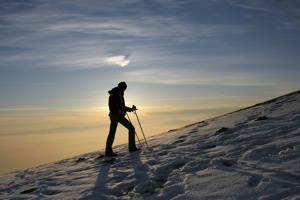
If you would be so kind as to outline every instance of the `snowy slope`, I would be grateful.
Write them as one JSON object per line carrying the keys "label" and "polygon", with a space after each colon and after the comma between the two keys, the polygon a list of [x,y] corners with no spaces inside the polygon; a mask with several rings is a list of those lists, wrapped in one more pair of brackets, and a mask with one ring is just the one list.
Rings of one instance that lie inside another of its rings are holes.
{"label": "snowy slope", "polygon": [[103,159],[95,159],[100,153],[96,152],[25,170],[0,176],[0,199],[152,199],[242,199],[300,199],[300,91],[232,113],[197,123],[153,137],[148,139],[148,144],[152,147],[152,151],[145,151],[138,153],[127,153],[127,144],[114,147],[119,154],[115,161],[108,163]]}

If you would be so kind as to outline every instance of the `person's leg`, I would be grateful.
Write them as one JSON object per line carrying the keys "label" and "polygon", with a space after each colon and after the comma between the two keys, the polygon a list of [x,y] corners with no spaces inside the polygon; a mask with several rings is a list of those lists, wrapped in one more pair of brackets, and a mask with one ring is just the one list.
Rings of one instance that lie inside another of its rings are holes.
{"label": "person's leg", "polygon": [[132,124],[132,123],[127,120],[124,116],[118,116],[118,122],[122,124],[122,125],[128,129],[129,133],[128,140],[129,138],[129,151],[133,151],[137,150],[137,148],[135,142],[135,128]]}
{"label": "person's leg", "polygon": [[106,144],[106,148],[105,155],[108,156],[112,156],[114,155],[112,150],[112,146],[114,141],[115,135],[117,129],[118,121],[112,116],[110,116],[110,122],[111,120],[109,134],[107,138]]}

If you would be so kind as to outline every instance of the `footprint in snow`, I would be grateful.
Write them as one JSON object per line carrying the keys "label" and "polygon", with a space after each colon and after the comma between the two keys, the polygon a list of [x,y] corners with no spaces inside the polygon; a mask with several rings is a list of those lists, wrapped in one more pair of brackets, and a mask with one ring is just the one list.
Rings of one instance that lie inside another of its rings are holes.
{"label": "footprint in snow", "polygon": [[237,159],[235,158],[227,158],[219,157],[217,158],[213,158],[215,159],[211,160],[211,163],[216,166],[221,166],[230,167],[236,164],[237,163]]}
{"label": "footprint in snow", "polygon": [[166,151],[162,151],[157,154],[159,156],[163,156],[168,154],[170,152]]}
{"label": "footprint in snow", "polygon": [[174,145],[179,144],[184,142],[186,140],[182,139],[178,139],[180,140],[177,140],[171,144]]}
{"label": "footprint in snow", "polygon": [[51,190],[47,189],[41,192],[41,193],[45,195],[49,195],[49,196],[58,194],[62,192],[63,191],[57,190]]}
{"label": "footprint in snow", "polygon": [[162,146],[163,151],[164,150],[168,150],[174,148],[173,146],[169,145],[166,145]]}
{"label": "footprint in snow", "polygon": [[205,144],[201,146],[201,149],[211,149],[217,147],[217,145],[215,144]]}
{"label": "footprint in snow", "polygon": [[175,170],[182,168],[186,165],[187,162],[184,160],[176,160],[166,165],[158,167],[156,170],[156,176],[155,181],[158,182],[165,183],[167,180],[170,174]]}
{"label": "footprint in snow", "polygon": [[248,181],[248,184],[246,184],[250,187],[257,187],[261,181],[262,180],[262,176],[260,175],[255,175],[251,177],[250,177]]}
{"label": "footprint in snow", "polygon": [[189,134],[195,133],[199,131],[196,129],[194,129],[190,131]]}
{"label": "footprint in snow", "polygon": [[30,188],[32,189],[28,189],[21,192],[21,194],[28,194],[33,192],[38,189],[36,188]]}
{"label": "footprint in snow", "polygon": [[151,160],[147,161],[147,164],[152,165],[156,165],[157,163],[157,161],[155,160]]}
{"label": "footprint in snow", "polygon": [[177,138],[179,139],[184,139],[188,136],[184,135],[179,137]]}

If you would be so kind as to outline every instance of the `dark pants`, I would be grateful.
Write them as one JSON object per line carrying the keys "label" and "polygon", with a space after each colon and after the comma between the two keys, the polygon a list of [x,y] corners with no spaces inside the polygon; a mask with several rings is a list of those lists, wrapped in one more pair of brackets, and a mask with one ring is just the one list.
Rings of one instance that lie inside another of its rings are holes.
{"label": "dark pants", "polygon": [[109,134],[107,138],[106,147],[106,154],[111,154],[113,153],[112,148],[113,143],[114,141],[115,135],[117,128],[119,122],[121,124],[128,129],[129,133],[129,150],[133,150],[136,149],[135,140],[135,129],[134,127],[124,116],[120,115],[114,115],[109,117],[111,122],[110,127]]}

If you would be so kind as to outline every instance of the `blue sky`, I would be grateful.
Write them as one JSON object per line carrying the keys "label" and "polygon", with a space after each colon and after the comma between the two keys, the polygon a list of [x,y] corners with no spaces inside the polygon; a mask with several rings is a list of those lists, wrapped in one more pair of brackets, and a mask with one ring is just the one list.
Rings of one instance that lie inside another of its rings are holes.
{"label": "blue sky", "polygon": [[105,128],[109,122],[107,115],[107,91],[122,81],[126,81],[129,87],[125,95],[128,105],[136,104],[150,132],[157,133],[171,127],[178,127],[279,96],[299,89],[300,61],[300,0],[283,1],[269,0],[151,0],[147,1],[135,0],[104,1],[94,0],[62,0],[58,1],[42,0],[31,0],[27,1],[0,1],[0,34],[1,38],[0,53],[0,123],[2,127],[1,134],[55,129],[65,127],[98,127],[101,123]]}

